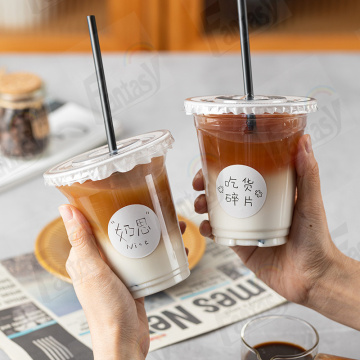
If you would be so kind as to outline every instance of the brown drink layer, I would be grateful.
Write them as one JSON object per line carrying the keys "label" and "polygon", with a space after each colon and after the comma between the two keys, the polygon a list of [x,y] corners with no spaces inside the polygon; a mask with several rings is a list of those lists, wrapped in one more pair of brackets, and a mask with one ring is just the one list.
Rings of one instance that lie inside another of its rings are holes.
{"label": "brown drink layer", "polygon": [[[297,345],[291,343],[279,342],[270,342],[266,343],[260,344],[254,347],[258,352],[262,360],[269,360],[276,356],[290,356],[299,355],[306,351],[305,349]],[[252,353],[247,353],[245,360],[257,360],[257,356]],[[309,355],[301,359],[306,360],[311,360],[313,356]]]}
{"label": "brown drink layer", "polygon": [[252,131],[248,131],[246,115],[229,115],[195,115],[198,137],[201,150],[204,170],[208,172],[213,171],[218,173],[223,169],[231,165],[239,164],[252,167],[263,175],[267,175],[288,167],[293,167],[297,148],[297,144],[300,138],[303,134],[306,123],[306,115],[271,114],[260,115],[256,115],[256,128]]}
{"label": "brown drink layer", "polygon": [[[137,204],[146,206],[156,212],[145,177],[150,174],[154,183],[157,197],[161,207],[167,231],[170,235],[172,231],[179,232],[177,218],[171,195],[170,188],[164,163],[165,159],[161,157],[152,158],[151,163],[138,165],[131,170],[125,173],[115,172],[109,177],[103,180],[95,181],[88,180],[82,184],[76,183],[70,186],[62,186],[57,188],[68,198],[70,203],[79,209],[89,221],[101,249],[102,242],[110,243],[108,236],[108,227],[109,221],[115,212],[124,207],[130,205]],[[158,247],[162,245],[163,240],[162,235]],[[130,259],[133,261],[142,261],[142,259]],[[163,261],[167,261],[164,256]],[[117,254],[121,257],[121,253]],[[105,254],[101,253],[106,258]]]}

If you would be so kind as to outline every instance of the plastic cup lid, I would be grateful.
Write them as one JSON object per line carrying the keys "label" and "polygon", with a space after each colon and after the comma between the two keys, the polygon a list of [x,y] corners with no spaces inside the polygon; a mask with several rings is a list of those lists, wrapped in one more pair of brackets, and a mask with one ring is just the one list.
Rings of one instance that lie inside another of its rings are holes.
{"label": "plastic cup lid", "polygon": [[137,165],[150,163],[152,158],[165,155],[168,149],[172,147],[174,140],[171,134],[168,130],[159,130],[125,139],[117,142],[118,153],[115,155],[110,155],[109,150],[107,145],[97,148],[74,157],[55,166],[49,170],[44,175],[45,184],[57,186],[71,185],[76,182],[80,184],[88,180],[97,181],[107,178],[115,172],[128,172]]}
{"label": "plastic cup lid", "polygon": [[245,96],[235,95],[216,95],[214,96],[206,96],[194,97],[186,99],[184,104],[186,113],[188,115],[194,114],[201,115],[209,115],[232,114],[236,115],[243,114],[254,114],[258,115],[267,114],[305,114],[317,111],[317,103],[316,99],[308,97],[288,96],[255,96],[253,100],[247,100]]}

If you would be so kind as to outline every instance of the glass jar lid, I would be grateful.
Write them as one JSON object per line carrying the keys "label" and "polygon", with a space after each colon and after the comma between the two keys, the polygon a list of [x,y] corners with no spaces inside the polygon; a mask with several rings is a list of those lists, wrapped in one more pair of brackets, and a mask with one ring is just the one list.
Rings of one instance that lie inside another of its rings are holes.
{"label": "glass jar lid", "polygon": [[200,115],[209,115],[232,114],[236,115],[243,114],[254,114],[258,115],[267,114],[273,114],[277,113],[282,114],[305,114],[317,111],[317,103],[316,99],[308,97],[290,96],[267,96],[261,95],[255,96],[253,100],[247,100],[246,96],[236,95],[216,95],[214,96],[202,96],[189,98],[185,100],[185,110],[187,115],[195,114]]}
{"label": "glass jar lid", "polygon": [[171,134],[168,130],[159,130],[125,139],[117,142],[117,154],[111,156],[107,145],[97,148],[76,156],[53,167],[44,174],[45,183],[48,185],[60,186],[71,185],[76,182],[82,183],[88,180],[96,181],[104,179],[108,177],[115,172],[126,172],[131,170],[137,165],[150,163],[152,158],[165,155],[168,149],[172,147],[174,140]]}
{"label": "glass jar lid", "polygon": [[44,89],[42,79],[35,74],[22,72],[15,73],[11,73],[0,76],[0,106],[8,108],[20,109],[28,107],[40,106],[42,104],[44,96]]}
{"label": "glass jar lid", "polygon": [[13,73],[5,74],[0,77],[0,94],[3,96],[10,96],[15,97],[28,96],[32,93],[42,88],[42,81],[40,77],[34,74],[30,73],[20,72],[16,72],[18,73]]}

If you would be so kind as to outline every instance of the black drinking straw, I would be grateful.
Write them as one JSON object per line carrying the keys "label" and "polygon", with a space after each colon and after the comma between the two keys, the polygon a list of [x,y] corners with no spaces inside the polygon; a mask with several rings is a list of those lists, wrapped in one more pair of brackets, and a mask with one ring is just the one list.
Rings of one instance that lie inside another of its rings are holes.
{"label": "black drinking straw", "polygon": [[[239,27],[240,32],[242,63],[244,83],[244,89],[247,100],[254,100],[254,95],[252,77],[251,58],[250,54],[249,37],[247,15],[246,0],[238,0]],[[248,114],[247,117],[247,126],[249,131],[253,131],[256,125],[256,119],[254,114]]]}
{"label": "black drinking straw", "polygon": [[95,16],[91,15],[86,17],[87,19],[92,49],[94,62],[96,73],[103,115],[107,139],[110,154],[113,155],[117,154],[117,148],[115,134],[113,125],[111,112],[108,95],[105,76],[100,47],[96,23]]}

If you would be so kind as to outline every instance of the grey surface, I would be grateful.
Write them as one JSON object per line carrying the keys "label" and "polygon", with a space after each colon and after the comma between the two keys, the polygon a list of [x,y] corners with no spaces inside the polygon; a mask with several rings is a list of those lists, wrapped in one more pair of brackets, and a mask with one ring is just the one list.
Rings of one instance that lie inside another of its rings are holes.
{"label": "grey surface", "polygon": [[[319,98],[321,111],[310,119],[308,128],[313,137],[316,156],[320,166],[322,188],[329,226],[336,244],[348,255],[360,261],[359,231],[360,227],[360,162],[357,157],[360,152],[360,127],[358,102],[360,77],[359,67],[360,55],[354,54],[257,54],[253,56],[254,86],[256,94],[314,95]],[[167,164],[175,202],[187,198],[193,199],[195,194],[191,187],[192,177],[200,166],[196,135],[191,118],[183,113],[183,99],[190,96],[221,93],[230,94],[243,93],[239,55],[161,55],[157,54],[139,55],[112,54],[103,56],[111,99],[116,106],[113,110],[115,119],[122,119],[125,129],[124,137],[156,129],[167,128],[172,132],[176,140],[173,150],[169,152]],[[0,194],[1,259],[32,251],[37,234],[48,222],[58,216],[57,207],[66,201],[58,191],[44,186],[42,179],[40,175],[27,183]],[[0,67],[5,66],[9,71],[26,70],[38,73],[47,83],[48,93],[57,98],[76,102],[84,106],[99,110],[92,59],[89,55],[11,55],[1,55]],[[240,330],[243,323],[238,323],[222,329],[151,353],[147,358],[152,360],[203,359],[240,359]],[[274,313],[291,314],[310,321],[318,330],[321,338],[321,351],[359,359],[360,333],[347,327],[337,324],[310,310],[294,304],[288,304],[270,311]],[[128,90],[137,88],[136,95],[130,101],[122,81],[128,84]],[[141,87],[136,86],[145,79],[149,82]],[[328,120],[331,113],[335,113],[335,121]],[[151,68],[152,76],[147,72]]]}

